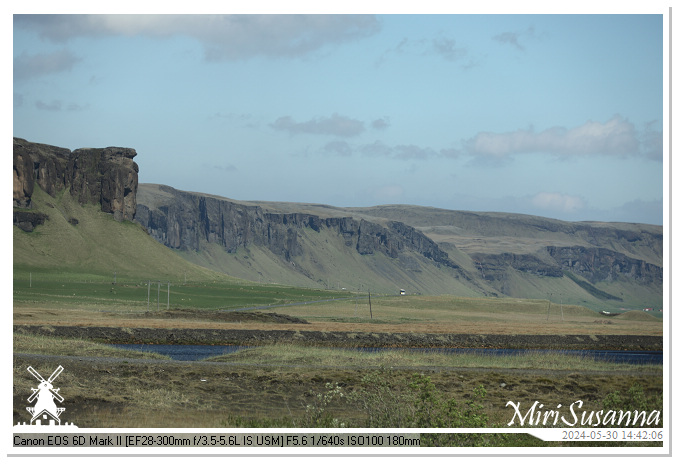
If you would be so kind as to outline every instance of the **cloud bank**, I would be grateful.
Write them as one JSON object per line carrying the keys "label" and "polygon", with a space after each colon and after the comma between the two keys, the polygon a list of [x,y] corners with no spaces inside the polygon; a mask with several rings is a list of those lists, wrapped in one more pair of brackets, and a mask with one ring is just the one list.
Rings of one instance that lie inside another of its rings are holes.
{"label": "cloud bank", "polygon": [[555,127],[537,133],[531,129],[504,133],[481,132],[465,143],[467,153],[471,155],[500,159],[516,155],[536,153],[553,155],[566,158],[576,156],[602,155],[620,157],[642,155],[655,160],[662,160],[662,138],[659,132],[646,131],[645,138],[641,141],[633,124],[617,116],[604,123],[589,121],[580,126],[570,129]]}
{"label": "cloud bank", "polygon": [[14,26],[37,31],[42,38],[58,43],[65,42],[76,37],[141,36],[163,38],[181,35],[193,38],[203,43],[207,60],[241,60],[257,56],[276,57],[300,57],[329,46],[370,36],[380,31],[380,24],[375,16],[371,15],[282,15],[14,15]]}
{"label": "cloud bank", "polygon": [[288,132],[292,134],[311,134],[332,135],[342,137],[348,137],[357,136],[365,130],[364,123],[358,120],[335,114],[330,117],[324,117],[316,118],[303,122],[296,122],[291,116],[284,116],[279,118],[273,123],[270,126],[274,129]]}

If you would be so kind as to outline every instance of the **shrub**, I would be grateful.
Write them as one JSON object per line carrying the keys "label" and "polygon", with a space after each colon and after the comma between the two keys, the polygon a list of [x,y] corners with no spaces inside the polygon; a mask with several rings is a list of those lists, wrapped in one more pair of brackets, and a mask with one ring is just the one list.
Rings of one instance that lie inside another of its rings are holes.
{"label": "shrub", "polygon": [[[461,404],[454,398],[445,396],[436,386],[428,375],[416,374],[407,379],[397,373],[385,370],[370,373],[364,376],[359,387],[347,395],[337,383],[326,383],[324,392],[318,393],[310,392],[311,402],[305,406],[305,415],[300,426],[305,427],[358,427],[362,426],[372,428],[479,428],[490,427],[482,402],[486,395],[485,387],[481,384],[472,391],[470,397]],[[420,446],[535,446],[539,441],[531,437],[486,433],[434,433],[420,434]],[[357,409],[365,414],[364,423],[355,424],[333,417],[329,410],[332,402],[347,401]]]}
{"label": "shrub", "polygon": [[[645,393],[642,387],[638,385],[632,385],[624,395],[617,390],[609,394],[602,400],[603,410],[630,411],[646,411],[650,413],[653,410],[663,411],[663,394],[656,395]],[[661,413],[659,427],[662,427],[662,415]],[[638,423],[636,426],[640,426]]]}
{"label": "shrub", "polygon": [[312,391],[308,392],[314,400],[310,403],[305,405],[304,415],[300,422],[299,426],[313,428],[330,427],[334,428],[347,426],[338,419],[332,416],[328,409],[329,405],[336,400],[344,397],[344,393],[342,387],[337,383],[325,383],[326,392],[316,393]]}

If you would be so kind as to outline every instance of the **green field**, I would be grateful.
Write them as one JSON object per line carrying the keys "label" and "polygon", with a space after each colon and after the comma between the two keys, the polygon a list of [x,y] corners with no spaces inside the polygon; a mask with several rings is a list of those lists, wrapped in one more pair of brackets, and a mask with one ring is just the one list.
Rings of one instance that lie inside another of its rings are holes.
{"label": "green field", "polygon": [[222,279],[209,282],[173,282],[153,280],[124,281],[124,276],[113,276],[59,272],[38,272],[15,270],[13,292],[15,306],[51,306],[55,308],[126,309],[133,311],[152,309],[168,309],[168,282],[169,284],[169,307],[185,309],[235,309],[277,305],[350,297],[349,292],[340,292],[272,285],[260,285],[232,279]]}

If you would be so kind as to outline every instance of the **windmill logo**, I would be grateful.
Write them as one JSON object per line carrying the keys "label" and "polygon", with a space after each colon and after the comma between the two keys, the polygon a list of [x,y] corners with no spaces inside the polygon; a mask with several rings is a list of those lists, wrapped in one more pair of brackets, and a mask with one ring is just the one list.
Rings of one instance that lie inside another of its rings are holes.
{"label": "windmill logo", "polygon": [[54,388],[53,383],[56,378],[60,375],[64,368],[60,365],[51,375],[46,381],[31,365],[26,369],[40,382],[37,388],[30,388],[33,392],[28,399],[29,404],[35,402],[35,406],[25,408],[31,415],[30,426],[36,426],[46,425],[55,426],[73,426],[73,424],[61,424],[60,415],[65,411],[65,407],[58,407],[56,401],[63,403],[64,399],[59,393],[60,388]]}

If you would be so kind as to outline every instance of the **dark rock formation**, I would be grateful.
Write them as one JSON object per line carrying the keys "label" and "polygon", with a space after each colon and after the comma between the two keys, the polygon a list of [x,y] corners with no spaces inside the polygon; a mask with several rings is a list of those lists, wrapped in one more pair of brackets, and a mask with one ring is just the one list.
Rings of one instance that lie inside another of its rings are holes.
{"label": "dark rock formation", "polygon": [[568,247],[557,247],[551,246],[545,248],[558,264],[561,269],[569,271],[584,277],[591,283],[595,283],[603,281],[613,281],[623,277],[645,284],[655,283],[662,284],[663,278],[663,268],[638,259],[631,258],[627,255],[604,248]]}
{"label": "dark rock formation", "polygon": [[502,281],[506,279],[506,273],[509,268],[535,275],[553,277],[563,277],[563,272],[559,267],[543,262],[533,255],[508,253],[496,254],[486,254],[476,253],[472,255],[476,266],[484,279],[491,281]]}
{"label": "dark rock formation", "polygon": [[219,244],[232,254],[240,247],[257,246],[266,247],[275,254],[288,260],[305,252],[299,242],[301,230],[306,229],[317,232],[323,229],[329,229],[341,236],[346,246],[353,247],[361,255],[382,253],[394,259],[405,250],[414,251],[439,264],[453,268],[457,267],[437,244],[417,230],[402,223],[391,221],[386,227],[373,222],[346,217],[322,218],[316,215],[300,213],[274,213],[265,211],[259,206],[250,206],[219,198],[181,191],[165,186],[159,186],[160,190],[169,194],[172,199],[154,207],[146,205],[140,201],[135,221],[142,225],[155,239],[171,248],[187,250],[200,250],[201,241]]}
{"label": "dark rock formation", "polygon": [[71,195],[82,204],[91,203],[100,204],[102,211],[113,214],[116,220],[132,220],[136,212],[136,193],[138,185],[138,166],[133,160],[137,153],[134,149],[113,147],[96,149],[86,148],[73,151],[63,148],[29,142],[19,138],[14,138],[14,169],[13,198],[15,207],[30,208],[35,183],[44,191],[54,197],[58,192],[68,188]]}
{"label": "dark rock formation", "polygon": [[646,262],[606,248],[577,246],[563,247],[548,246],[543,249],[553,258],[553,262],[546,262],[532,254],[514,254],[510,253],[496,254],[486,254],[478,253],[472,254],[476,266],[484,279],[490,281],[502,281],[507,278],[506,274],[509,268],[535,275],[553,277],[562,277],[565,272],[571,272],[584,278],[592,284],[604,281],[614,281],[623,278],[630,279],[642,284],[656,284],[661,285],[663,280],[663,272],[662,267]]}
{"label": "dark rock formation", "polygon": [[38,212],[26,211],[14,211],[13,218],[13,223],[17,226],[22,230],[26,232],[31,232],[37,226],[43,224],[48,217],[46,214]]}

